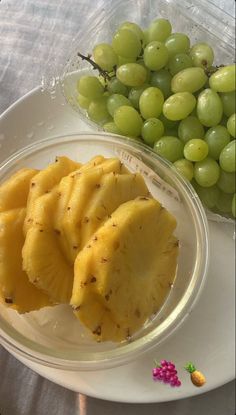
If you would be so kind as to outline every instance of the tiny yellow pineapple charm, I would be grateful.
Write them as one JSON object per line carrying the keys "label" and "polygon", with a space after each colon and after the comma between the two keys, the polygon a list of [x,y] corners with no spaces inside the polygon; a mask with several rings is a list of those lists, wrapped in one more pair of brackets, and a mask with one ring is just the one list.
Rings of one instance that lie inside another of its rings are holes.
{"label": "tiny yellow pineapple charm", "polygon": [[191,380],[194,385],[198,387],[199,387],[203,386],[206,382],[206,378],[205,377],[200,371],[196,370],[196,368],[193,363],[189,362],[185,367],[185,369],[189,372],[191,376]]}

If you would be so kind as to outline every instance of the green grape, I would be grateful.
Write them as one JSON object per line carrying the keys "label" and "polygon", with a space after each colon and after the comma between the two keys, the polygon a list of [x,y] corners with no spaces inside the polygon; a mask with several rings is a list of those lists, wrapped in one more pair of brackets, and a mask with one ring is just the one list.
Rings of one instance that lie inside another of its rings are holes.
{"label": "green grape", "polygon": [[120,82],[122,82],[124,85],[134,87],[143,85],[145,83],[147,76],[147,71],[142,65],[134,63],[128,63],[121,66],[117,69],[116,75]]}
{"label": "green grape", "polygon": [[234,194],[232,202],[232,214],[235,218],[236,216],[236,194]]}
{"label": "green grape", "polygon": [[220,124],[221,125],[227,128],[227,126],[228,118],[223,114]]}
{"label": "green grape", "polygon": [[128,88],[123,84],[115,77],[108,82],[107,89],[111,94],[120,94],[126,96],[128,96]]}
{"label": "green grape", "polygon": [[110,95],[107,100],[107,107],[109,114],[113,117],[114,117],[114,113],[118,107],[119,108],[121,106],[131,106],[129,99],[124,96],[120,94],[112,94],[114,95]]}
{"label": "green grape", "polygon": [[230,142],[230,136],[227,130],[224,126],[220,125],[219,125],[215,127],[212,127],[206,132],[205,137],[205,141],[207,142],[209,150],[209,156],[214,159],[218,161],[221,152],[226,145]]}
{"label": "green grape", "polygon": [[173,33],[166,39],[165,44],[169,52],[169,55],[170,57],[177,54],[182,53],[188,53],[190,46],[190,41],[187,35],[186,35],[182,33]]}
{"label": "green grape", "polygon": [[141,118],[138,112],[133,107],[127,106],[126,105],[120,107],[115,111],[114,116],[114,121],[119,130],[124,134],[128,136],[135,137],[137,137],[141,135],[142,125],[143,123]]}
{"label": "green grape", "polygon": [[149,87],[143,91],[140,97],[139,104],[140,111],[142,116],[144,119],[153,118],[158,118],[162,111],[164,101],[164,97],[160,89],[159,89],[155,87]]}
{"label": "green grape", "polygon": [[219,178],[220,172],[220,168],[217,162],[214,160],[208,157],[207,157],[203,160],[195,163],[194,168],[194,177],[197,183],[201,186],[206,187],[210,187],[216,184]]}
{"label": "green grape", "polygon": [[142,30],[137,24],[132,22],[127,21],[123,23],[122,24],[119,28],[119,30],[122,29],[127,29],[132,31],[136,34],[142,44],[144,41],[144,34]]}
{"label": "green grape", "polygon": [[[197,110],[196,105],[190,115],[193,116],[197,118]],[[201,124],[201,123],[200,122],[200,124]],[[203,126],[203,128],[204,128],[204,127]]]}
{"label": "green grape", "polygon": [[207,76],[202,68],[192,67],[194,68],[190,68],[184,69],[176,74],[172,79],[171,84],[171,88],[174,93],[179,92],[185,92],[185,91],[193,93],[197,91],[202,88],[205,84],[207,80]]}
{"label": "green grape", "polygon": [[145,47],[144,52],[144,62],[147,68],[148,68],[153,71],[157,71],[161,69],[167,64],[169,57],[168,50],[163,43],[162,43],[158,41],[152,41]]}
{"label": "green grape", "polygon": [[88,108],[88,112],[87,113],[89,118],[96,123],[102,125],[110,120],[110,114],[108,113],[107,106],[107,97],[103,97],[95,100],[91,102]]}
{"label": "green grape", "polygon": [[232,173],[225,172],[224,170],[220,169],[220,175],[217,185],[220,189],[226,193],[235,193],[235,176],[234,172]]}
{"label": "green grape", "polygon": [[176,121],[181,120],[187,117],[193,110],[196,104],[196,100],[195,98],[191,93],[187,92],[180,92],[170,96],[164,103],[163,108],[163,113],[165,117],[173,121]]}
{"label": "green grape", "polygon": [[142,137],[145,143],[149,145],[153,145],[156,141],[162,137],[164,133],[164,126],[162,122],[159,119],[155,118],[148,118],[144,123],[142,129]]}
{"label": "green grape", "polygon": [[144,37],[144,45],[148,45],[146,44],[150,43],[149,37],[149,33],[148,29],[146,29],[143,31]]}
{"label": "green grape", "polygon": [[203,138],[205,133],[204,129],[197,117],[191,115],[181,121],[180,122],[178,128],[178,135],[181,140],[185,143],[191,139],[196,138]]}
{"label": "green grape", "polygon": [[179,138],[178,136],[178,132],[177,129],[173,128],[171,128],[165,127],[164,131],[164,135],[167,136],[173,136]]}
{"label": "green grape", "polygon": [[111,72],[114,68],[118,63],[118,58],[111,45],[105,43],[101,43],[101,44],[96,45],[93,50],[93,53],[94,61],[104,70]]}
{"label": "green grape", "polygon": [[91,76],[85,75],[78,80],[77,87],[79,94],[80,94],[87,98],[91,100],[99,98],[101,98],[104,92],[104,90],[103,86],[99,80],[95,76]]}
{"label": "green grape", "polygon": [[186,159],[190,161],[197,162],[204,160],[207,157],[208,153],[208,146],[206,142],[204,140],[195,138],[190,140],[185,144],[184,149],[184,155]]}
{"label": "green grape", "polygon": [[230,213],[232,212],[232,208],[233,196],[232,194],[228,194],[222,191],[220,191],[219,197],[216,203],[216,206],[219,211],[223,213]]}
{"label": "green grape", "polygon": [[126,28],[122,28],[117,31],[114,36],[112,40],[112,46],[116,54],[120,56],[127,57],[127,58],[132,57],[136,58],[138,57],[140,53],[142,48],[140,40],[136,33],[132,30]]}
{"label": "green grape", "polygon": [[139,59],[135,62],[138,64],[142,66],[143,66],[146,71],[147,75],[146,76],[146,83],[149,83],[150,81],[151,72],[149,68],[146,67],[143,59]]}
{"label": "green grape", "polygon": [[191,181],[193,177],[194,170],[193,163],[183,158],[174,162],[174,165],[178,172],[188,180]]}
{"label": "green grape", "polygon": [[179,159],[183,158],[183,144],[178,138],[170,136],[164,136],[161,138],[155,143],[153,148],[156,153],[165,158],[171,162],[175,162]]}
{"label": "green grape", "polygon": [[130,63],[134,63],[136,62],[136,58],[134,57],[128,57],[130,58],[126,57],[118,56],[118,67],[125,64]]}
{"label": "green grape", "polygon": [[208,187],[203,187],[197,184],[194,187],[197,192],[199,197],[204,205],[208,208],[211,209],[215,207],[219,198],[220,192],[219,188],[215,185]]}
{"label": "green grape", "polygon": [[151,87],[152,86],[159,88],[162,92],[164,96],[165,99],[169,97],[172,94],[171,89],[171,79],[172,79],[170,74],[166,69],[162,69],[157,72],[155,72],[151,73],[150,80]]}
{"label": "green grape", "polygon": [[192,60],[190,56],[184,53],[180,53],[171,57],[168,63],[168,67],[170,72],[172,76],[176,75],[177,73],[185,69],[189,68],[193,66]]}
{"label": "green grape", "polygon": [[128,97],[132,105],[137,109],[139,109],[139,100],[142,93],[145,89],[149,87],[149,85],[147,84],[145,84],[140,87],[135,87],[130,90],[129,93]]}
{"label": "green grape", "polygon": [[232,114],[229,118],[227,122],[227,128],[229,132],[232,137],[236,138],[236,123],[235,118],[236,120],[236,114],[234,114],[236,113]]}
{"label": "green grape", "polygon": [[[202,91],[203,92],[206,88],[207,90],[207,84],[204,85],[206,86],[199,89],[199,90],[193,93],[193,95],[195,96],[196,100]],[[195,109],[195,115],[197,116],[196,106]],[[200,69],[199,67],[198,69]]]}
{"label": "green grape", "polygon": [[84,109],[88,109],[88,108],[90,104],[91,100],[87,98],[80,94],[78,94],[77,99],[77,101],[80,107]]}
{"label": "green grape", "polygon": [[[173,121],[169,119],[166,118],[162,112],[161,114],[158,118],[162,121],[163,124],[165,129],[176,129],[178,125],[178,121]],[[168,135],[170,134],[165,134]]]}
{"label": "green grape", "polygon": [[148,43],[154,41],[158,41],[163,42],[170,36],[172,29],[172,27],[169,21],[165,19],[160,18],[153,21],[152,21],[148,29]]}
{"label": "green grape", "polygon": [[207,88],[199,94],[197,102],[197,115],[200,121],[204,126],[209,127],[215,126],[220,123],[222,117],[223,111],[223,106],[221,100],[219,96],[216,92],[211,89]]}
{"label": "green grape", "polygon": [[225,66],[220,68],[214,73],[211,75],[209,80],[210,88],[218,92],[231,92],[235,90],[235,81],[236,77],[235,70],[236,65],[228,65],[230,66]]}
{"label": "green grape", "polygon": [[194,45],[193,46],[190,51],[190,56],[192,59],[193,65],[196,67],[209,68],[212,66],[214,58],[214,54],[213,50],[209,44],[205,43],[198,43]]}
{"label": "green grape", "polygon": [[219,162],[222,169],[227,172],[231,173],[236,171],[236,159],[235,161],[236,155],[236,140],[233,140],[225,146],[223,150],[221,152],[219,158]]}
{"label": "green grape", "polygon": [[220,94],[220,95],[223,106],[223,111],[226,116],[229,117],[234,113],[236,112],[235,108],[236,106],[236,98],[235,91],[231,91],[233,92],[223,93]]}
{"label": "green grape", "polygon": [[111,121],[109,122],[104,124],[103,127],[104,131],[114,134],[122,135],[123,134],[116,125],[113,121]]}

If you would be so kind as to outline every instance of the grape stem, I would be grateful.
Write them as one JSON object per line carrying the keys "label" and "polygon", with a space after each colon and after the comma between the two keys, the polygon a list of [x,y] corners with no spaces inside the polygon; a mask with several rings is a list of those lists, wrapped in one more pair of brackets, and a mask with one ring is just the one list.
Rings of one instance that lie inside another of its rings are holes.
{"label": "grape stem", "polygon": [[209,78],[213,73],[217,72],[218,69],[225,66],[225,65],[222,64],[211,68],[206,68],[205,71],[206,74]]}
{"label": "grape stem", "polygon": [[90,63],[92,66],[94,70],[98,70],[100,75],[104,78],[105,81],[110,80],[111,80],[111,78],[107,71],[104,70],[97,64],[91,59],[91,55],[89,54],[86,56],[82,54],[79,52],[77,52],[77,54],[81,59],[86,61]]}
{"label": "grape stem", "polygon": [[161,367],[156,359],[154,359],[154,363],[156,368]]}

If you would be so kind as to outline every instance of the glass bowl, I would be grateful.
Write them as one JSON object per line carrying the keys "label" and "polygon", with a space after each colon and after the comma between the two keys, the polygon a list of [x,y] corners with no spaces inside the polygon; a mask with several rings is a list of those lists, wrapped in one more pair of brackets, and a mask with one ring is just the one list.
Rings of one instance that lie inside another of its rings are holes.
{"label": "glass bowl", "polygon": [[89,133],[81,133],[68,136],[56,137],[38,142],[21,150],[13,155],[0,166],[0,183],[7,179],[12,173],[23,167],[42,168],[54,161],[56,156],[64,155],[81,162],[85,162],[94,156],[99,154],[108,157],[118,157],[133,172],[140,172],[143,176],[150,191],[177,219],[176,235],[180,242],[180,249],[176,279],[164,304],[160,311],[147,322],[141,330],[128,340],[120,343],[114,343],[110,342],[98,343],[93,340],[88,332],[74,316],[69,305],[59,305],[20,315],[15,311],[0,304],[0,341],[8,350],[44,365],[69,370],[95,370],[124,364],[138,357],[140,353],[144,352],[157,345],[177,330],[180,325],[191,312],[198,299],[206,277],[209,255],[209,241],[207,220],[201,202],[191,185],[172,169],[171,164],[162,159],[147,147],[134,140],[109,134]]}

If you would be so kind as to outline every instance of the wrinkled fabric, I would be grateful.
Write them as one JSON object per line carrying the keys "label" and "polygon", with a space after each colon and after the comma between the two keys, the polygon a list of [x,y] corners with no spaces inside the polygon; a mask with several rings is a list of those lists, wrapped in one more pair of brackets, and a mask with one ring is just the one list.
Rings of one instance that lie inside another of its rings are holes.
{"label": "wrinkled fabric", "polygon": [[63,65],[67,59],[73,38],[78,32],[82,24],[85,24],[87,16],[91,17],[104,4],[104,0],[78,0],[47,0],[2,0],[0,3],[0,113],[16,100],[27,92],[41,83],[42,76],[50,77],[50,72],[53,73],[58,70],[58,66]]}
{"label": "wrinkled fabric", "polygon": [[0,346],[0,414],[3,415],[148,415],[223,415],[234,415],[234,399],[235,399],[233,382],[227,384],[222,387],[208,393],[192,398],[173,402],[154,404],[127,404],[111,402],[91,398],[84,395],[75,393],[44,379],[20,363]]}

